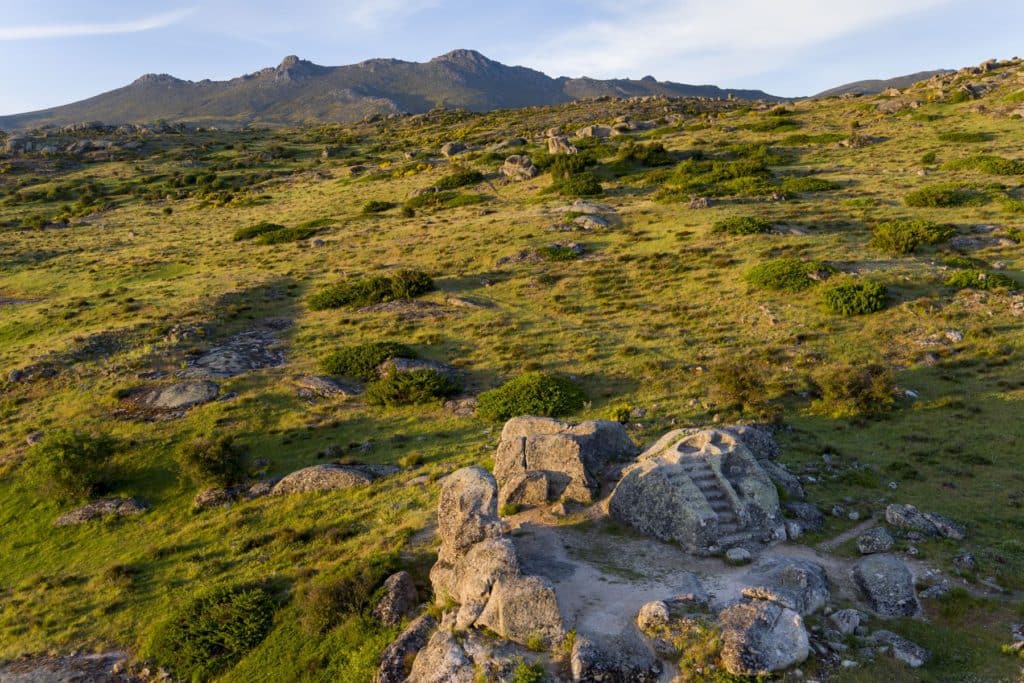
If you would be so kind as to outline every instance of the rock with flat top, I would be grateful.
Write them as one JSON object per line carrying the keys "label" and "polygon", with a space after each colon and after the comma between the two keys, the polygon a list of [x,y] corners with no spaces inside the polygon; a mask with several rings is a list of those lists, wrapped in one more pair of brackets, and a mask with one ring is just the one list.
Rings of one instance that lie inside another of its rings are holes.
{"label": "rock with flat top", "polygon": [[59,527],[77,525],[110,517],[122,517],[138,515],[148,510],[148,506],[134,499],[116,498],[106,498],[93,501],[83,506],[62,515],[55,520],[54,525]]}
{"label": "rock with flat top", "polygon": [[774,602],[761,600],[755,600],[750,602],[737,604],[723,611],[720,615],[723,645],[721,656],[724,665],[729,673],[739,676],[765,676],[787,669],[804,661],[810,653],[809,638],[802,619],[799,614]]}

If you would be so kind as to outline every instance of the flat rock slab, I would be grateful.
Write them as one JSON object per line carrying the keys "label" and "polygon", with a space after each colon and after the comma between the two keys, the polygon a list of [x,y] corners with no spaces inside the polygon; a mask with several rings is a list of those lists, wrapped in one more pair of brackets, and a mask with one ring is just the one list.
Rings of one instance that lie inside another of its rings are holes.
{"label": "flat rock slab", "polygon": [[317,398],[329,398],[353,396],[361,393],[357,387],[340,382],[330,377],[324,376],[302,376],[292,380],[300,398],[310,399]]}
{"label": "flat rock slab", "polygon": [[189,381],[155,387],[145,390],[133,400],[140,407],[154,410],[167,411],[183,410],[215,400],[219,393],[219,385],[211,381]]}
{"label": "flat rock slab", "polygon": [[257,329],[233,335],[225,344],[210,349],[194,360],[189,362],[188,367],[178,373],[179,377],[193,379],[220,379],[233,377],[251,371],[265,368],[278,367],[284,364],[285,356],[280,343],[272,331],[268,329]]}
{"label": "flat rock slab", "polygon": [[401,300],[395,300],[357,309],[361,313],[382,313],[395,315],[400,320],[414,320],[443,317],[449,315],[449,311],[439,304],[425,301]]}
{"label": "flat rock slab", "polygon": [[25,658],[0,665],[0,683],[61,683],[65,682],[84,683],[143,683],[143,679],[126,672],[114,673],[130,659],[127,652],[112,651],[98,654],[85,654],[62,656],[42,656]]}
{"label": "flat rock slab", "polygon": [[340,490],[369,484],[379,477],[396,472],[399,469],[382,466],[321,464],[301,469],[282,478],[273,488],[272,495],[284,495],[288,494]]}
{"label": "flat rock slab", "polygon": [[111,516],[123,517],[136,515],[144,512],[149,508],[145,504],[133,499],[113,498],[107,498],[94,501],[62,515],[55,520],[54,526],[68,526],[77,525],[105,518]]}

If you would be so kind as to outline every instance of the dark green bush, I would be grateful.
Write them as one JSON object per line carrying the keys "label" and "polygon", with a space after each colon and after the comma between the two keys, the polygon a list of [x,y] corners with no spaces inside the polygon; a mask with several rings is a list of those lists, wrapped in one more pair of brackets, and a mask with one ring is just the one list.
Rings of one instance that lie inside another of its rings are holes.
{"label": "dark green bush", "polygon": [[309,298],[308,303],[309,308],[315,311],[346,307],[360,307],[400,299],[410,299],[432,290],[434,286],[431,278],[424,272],[413,270],[402,270],[390,275],[381,275],[355,279],[326,287]]}
{"label": "dark green bush", "polygon": [[559,245],[546,245],[538,250],[539,254],[546,260],[551,261],[571,261],[579,258],[581,254],[576,250],[569,246]]}
{"label": "dark green bush", "polygon": [[958,290],[968,288],[987,291],[1006,289],[1011,291],[1019,289],[1020,285],[1015,280],[1004,274],[996,272],[973,269],[966,269],[952,273],[944,285]]}
{"label": "dark green bush", "polygon": [[882,310],[886,306],[887,294],[886,287],[880,283],[872,281],[851,281],[847,280],[828,284],[822,291],[822,301],[826,308],[834,314],[849,316],[866,314]]}
{"label": "dark green bush", "polygon": [[64,429],[57,429],[46,434],[41,441],[31,447],[25,457],[25,474],[27,483],[34,488],[43,496],[63,502],[77,501],[90,497],[103,482],[107,472],[108,462],[114,451],[114,444],[108,437],[98,437],[86,433]]}
{"label": "dark green bush", "polygon": [[408,208],[413,210],[424,208],[436,208],[453,199],[458,196],[458,193],[453,191],[446,191],[444,192],[426,192],[410,198],[404,202],[404,208]]}
{"label": "dark green bush", "polygon": [[233,436],[224,435],[215,437],[207,436],[198,437],[182,444],[176,452],[176,460],[183,475],[198,487],[214,487],[225,488],[244,480],[246,476],[245,461],[245,449],[235,443]]}
{"label": "dark green bush", "polygon": [[837,182],[821,178],[809,176],[803,177],[792,177],[784,179],[781,185],[782,193],[820,192],[837,190],[841,187]]}
{"label": "dark green bush", "polygon": [[875,248],[894,256],[910,254],[923,244],[936,244],[946,241],[955,234],[955,228],[950,225],[941,225],[930,221],[918,220],[896,220],[880,223],[874,227],[870,245]]}
{"label": "dark green bush", "polygon": [[571,414],[581,409],[586,401],[585,395],[571,380],[546,373],[534,372],[524,374],[507,382],[500,387],[483,393],[479,396],[477,412],[482,418],[496,421],[505,420],[515,416],[528,415],[555,417]]}
{"label": "dark green bush", "polygon": [[572,197],[579,197],[594,196],[602,194],[603,189],[599,180],[591,171],[584,171],[573,175],[557,184],[556,188],[559,193],[565,196]]}
{"label": "dark green bush", "polygon": [[988,141],[992,139],[991,134],[980,132],[952,131],[942,133],[938,136],[940,140],[944,142],[963,143],[979,143]]}
{"label": "dark green bush", "polygon": [[238,229],[233,236],[234,241],[240,241],[252,239],[268,233],[272,233],[277,231],[286,229],[284,225],[268,222],[262,222],[243,228]]}
{"label": "dark green bush", "polygon": [[484,177],[480,171],[469,168],[460,168],[441,178],[434,186],[440,190],[453,190],[470,185],[474,185],[483,181]]}
{"label": "dark green bush", "polygon": [[711,395],[716,402],[739,408],[745,411],[760,411],[768,402],[766,387],[766,371],[762,364],[745,358],[717,362],[711,368]]}
{"label": "dark green bush", "polygon": [[676,161],[661,143],[640,144],[634,141],[628,141],[621,146],[617,155],[619,160],[650,167],[669,165]]}
{"label": "dark green bush", "polygon": [[904,198],[904,202],[907,206],[922,208],[943,208],[963,206],[976,206],[986,204],[988,199],[985,195],[977,191],[952,185],[935,185],[921,188],[907,194]]}
{"label": "dark green bush", "polygon": [[394,557],[375,554],[366,559],[357,560],[332,575],[318,577],[299,591],[300,623],[306,633],[314,636],[323,634],[344,620],[347,616],[367,610],[370,606],[375,592],[385,579],[395,568]]}
{"label": "dark green bush", "polygon": [[361,211],[364,214],[369,214],[385,212],[395,205],[391,202],[376,200],[370,200],[363,204]]}
{"label": "dark green bush", "polygon": [[817,272],[834,272],[833,268],[821,262],[807,261],[791,257],[783,257],[764,262],[755,266],[747,273],[746,278],[751,285],[764,289],[780,291],[800,291],[811,287],[816,282],[810,276]]}
{"label": "dark green bush", "polygon": [[845,364],[827,367],[814,378],[820,396],[819,407],[835,417],[879,413],[889,408],[894,402],[895,379],[892,370],[882,365],[874,363],[864,364]]}
{"label": "dark green bush", "polygon": [[943,265],[951,268],[960,269],[973,269],[988,268],[989,264],[981,259],[973,258],[960,255],[954,255],[943,258]]}
{"label": "dark green bush", "polygon": [[736,216],[720,220],[715,222],[713,226],[713,232],[718,233],[725,233],[737,235],[748,235],[768,232],[772,229],[773,225],[770,221],[757,217],[747,216]]}
{"label": "dark green bush", "polygon": [[368,404],[389,407],[427,403],[450,395],[458,391],[458,386],[450,379],[440,372],[429,369],[419,369],[406,372],[391,372],[380,379],[367,385],[363,398]]}
{"label": "dark green bush", "polygon": [[370,342],[335,350],[322,359],[320,363],[321,370],[326,374],[352,378],[366,381],[377,378],[376,370],[382,363],[395,357],[410,358],[417,358],[416,352],[405,345],[393,342]]}
{"label": "dark green bush", "polygon": [[800,127],[801,123],[796,120],[771,116],[770,118],[750,124],[745,125],[742,127],[753,132],[771,132],[787,130],[793,130]]}
{"label": "dark green bush", "polygon": [[948,162],[943,167],[948,170],[973,170],[992,175],[1024,175],[1024,161],[1009,159],[993,155],[978,155]]}
{"label": "dark green bush", "polygon": [[296,227],[294,228],[286,228],[262,234],[255,238],[255,243],[266,245],[272,245],[298,241],[310,238],[316,234],[318,230],[314,228],[304,228]]}
{"label": "dark green bush", "polygon": [[157,661],[171,669],[178,680],[206,681],[229,669],[263,640],[273,626],[274,601],[264,588],[252,584],[218,589],[194,601],[159,627],[154,639],[150,654]]}

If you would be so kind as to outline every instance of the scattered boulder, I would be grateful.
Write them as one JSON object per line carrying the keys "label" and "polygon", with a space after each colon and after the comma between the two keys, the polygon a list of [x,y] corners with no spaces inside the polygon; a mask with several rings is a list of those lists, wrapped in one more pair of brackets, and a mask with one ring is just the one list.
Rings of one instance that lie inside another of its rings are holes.
{"label": "scattered boulder", "polygon": [[963,526],[952,520],[939,514],[922,512],[912,505],[898,504],[892,504],[886,507],[885,517],[888,523],[898,528],[916,531],[931,536],[939,536],[957,540],[964,540],[966,536],[966,530]]}
{"label": "scattered boulder", "polygon": [[353,396],[359,393],[357,388],[342,383],[330,377],[324,376],[304,376],[293,379],[299,396],[306,399],[344,397]]}
{"label": "scattered boulder", "polygon": [[740,566],[750,564],[753,559],[752,553],[747,549],[741,546],[737,546],[727,550],[725,554],[725,558],[728,563],[735,566]]}
{"label": "scattered boulder", "polygon": [[475,683],[476,677],[473,663],[469,658],[451,631],[439,627],[434,633],[425,646],[416,656],[407,683]]}
{"label": "scattered boulder", "polygon": [[858,537],[856,542],[858,550],[862,555],[866,555],[889,552],[894,547],[894,540],[891,534],[883,527],[876,527],[867,531]]}
{"label": "scattered boulder", "polygon": [[812,561],[770,557],[762,560],[754,567],[746,578],[747,586],[742,589],[742,594],[748,598],[771,601],[805,616],[813,613],[822,608],[830,598],[827,575],[823,567]]}
{"label": "scattered boulder", "polygon": [[446,143],[440,148],[441,154],[446,158],[450,158],[466,151],[467,147],[463,143],[455,141]]}
{"label": "scattered boulder", "polygon": [[465,397],[461,398],[449,399],[444,401],[443,406],[445,411],[453,415],[466,417],[474,415],[476,413],[478,402],[476,397]]}
{"label": "scattered boulder", "polygon": [[639,611],[636,621],[639,628],[643,631],[647,632],[659,630],[667,626],[670,618],[670,614],[668,606],[664,601],[653,601],[643,605]]}
{"label": "scattered boulder", "polygon": [[376,676],[375,683],[404,683],[409,675],[418,652],[424,648],[430,635],[437,627],[437,622],[435,618],[427,613],[411,622],[405,630],[383,652],[380,665]]}
{"label": "scattered boulder", "polygon": [[[285,361],[284,353],[271,329],[261,328],[240,333],[233,336],[222,345],[212,348],[188,363],[188,367],[177,373],[179,377],[190,379],[221,379],[233,377],[254,370],[282,366]],[[271,327],[283,327],[285,323],[281,321],[264,321]]]}
{"label": "scattered boulder", "polygon": [[134,400],[137,404],[145,408],[162,411],[173,411],[186,409],[210,402],[217,398],[220,389],[219,385],[211,381],[189,381],[174,383],[145,390]]}
{"label": "scattered boulder", "polygon": [[232,489],[216,488],[211,488],[199,492],[195,497],[193,501],[193,507],[198,510],[203,510],[230,505],[235,499],[235,493]]}
{"label": "scattered boulder", "polygon": [[907,617],[916,615],[920,609],[915,592],[913,576],[909,568],[897,558],[891,555],[870,555],[859,561],[854,567],[853,574],[855,582],[873,611],[884,617]]}
{"label": "scattered boulder", "polygon": [[[788,499],[795,501],[803,501],[806,497],[806,492],[798,477],[790,472],[782,464],[760,457],[759,462],[772,481],[778,486]],[[806,523],[804,529],[816,531],[821,529],[821,527],[816,528],[813,514],[807,519],[802,518],[798,513],[797,518]],[[798,508],[806,511],[810,508]]]}
{"label": "scattered boulder", "polygon": [[733,675],[744,676],[766,676],[774,672],[785,670],[804,661],[810,653],[809,638],[802,619],[797,612],[770,601],[754,600],[727,608],[720,615],[723,645],[721,656],[726,669]]}
{"label": "scattered boulder", "polygon": [[148,511],[148,506],[141,502],[134,499],[116,498],[106,498],[93,501],[83,506],[62,515],[55,520],[54,525],[58,527],[77,525],[105,518],[111,516],[119,517],[132,516]]}
{"label": "scattered boulder", "polygon": [[459,378],[459,372],[453,367],[445,364],[423,359],[414,359],[395,357],[382,362],[376,369],[378,376],[383,378],[393,373],[398,374],[409,373],[422,370],[428,370],[436,372],[456,382]]}
{"label": "scattered boulder", "polygon": [[706,197],[696,197],[691,199],[688,205],[689,208],[695,210],[710,208],[713,204],[712,200]]}
{"label": "scattered boulder", "polygon": [[611,222],[602,216],[587,214],[588,215],[577,216],[572,220],[573,224],[581,230],[592,231],[606,229],[611,227]]}
{"label": "scattered boulder", "polygon": [[559,499],[590,504],[596,497],[600,489],[599,474],[611,460],[635,455],[637,450],[621,423],[603,420],[572,424],[552,419],[529,416],[513,418],[505,424],[495,458],[495,477],[503,492],[503,500],[513,503],[514,492],[528,484],[531,491],[536,492],[540,486],[540,479],[523,480],[529,472],[544,472],[548,489],[548,500]]}
{"label": "scattered boulder", "polygon": [[861,626],[867,622],[867,616],[858,610],[854,609],[843,609],[835,612],[828,617],[840,635],[847,636],[854,634]]}
{"label": "scattered boulder", "polygon": [[577,634],[574,640],[570,660],[571,673],[575,681],[598,681],[638,683],[653,683],[659,679],[664,668],[638,636],[631,637],[627,634],[622,634],[606,643],[599,643],[585,635]]}
{"label": "scattered boulder", "polygon": [[547,142],[549,154],[553,155],[562,154],[575,154],[579,151],[575,146],[571,144],[567,137],[557,135],[548,138]]}
{"label": "scattered boulder", "polygon": [[298,493],[339,490],[368,484],[377,478],[373,472],[365,467],[331,464],[321,464],[301,469],[290,474],[281,479],[274,487],[272,491],[272,495],[284,495]]}
{"label": "scattered boulder", "polygon": [[457,551],[462,551],[483,540],[501,535],[501,525],[497,515],[497,485],[491,474],[479,467],[471,467],[456,471],[444,479],[438,505],[438,534],[444,547]]}
{"label": "scattered boulder", "polygon": [[576,137],[585,138],[607,138],[612,136],[612,127],[603,125],[590,125],[576,131]]}
{"label": "scattered boulder", "polygon": [[407,616],[412,613],[418,603],[417,591],[410,574],[405,571],[401,571],[389,577],[384,584],[384,593],[373,609],[371,614],[383,624],[389,626],[396,626]]}
{"label": "scattered boulder", "polygon": [[501,169],[504,176],[514,181],[523,181],[531,179],[539,175],[539,170],[528,156],[522,155],[513,155],[506,159]]}
{"label": "scattered boulder", "polygon": [[928,662],[932,657],[932,653],[925,648],[890,631],[880,630],[873,633],[871,637],[874,642],[888,646],[893,657],[910,668],[919,668]]}
{"label": "scattered boulder", "polygon": [[[701,554],[715,553],[750,540],[781,540],[786,537],[777,490],[747,444],[743,431],[731,429],[710,429],[701,431],[677,430],[666,435],[640,457],[636,463],[625,470],[609,501],[609,513],[614,518],[659,539],[678,543],[690,552]],[[766,445],[751,440],[762,452]]]}
{"label": "scattered boulder", "polygon": [[811,503],[803,502],[787,502],[785,505],[785,510],[795,517],[800,523],[802,530],[806,531],[815,532],[823,530],[825,525],[825,515],[817,506]]}

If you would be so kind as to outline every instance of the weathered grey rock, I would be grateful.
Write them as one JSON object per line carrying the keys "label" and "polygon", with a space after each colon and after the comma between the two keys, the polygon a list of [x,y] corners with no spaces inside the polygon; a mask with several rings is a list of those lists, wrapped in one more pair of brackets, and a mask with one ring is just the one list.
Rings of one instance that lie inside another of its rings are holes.
{"label": "weathered grey rock", "polygon": [[[770,478],[784,493],[786,497],[793,501],[803,501],[806,497],[806,492],[798,477],[787,470],[783,465],[770,460],[760,459],[760,464]],[[813,520],[797,516],[801,521],[810,522],[804,526],[810,530],[813,526]]]}
{"label": "weathered grey rock", "polygon": [[919,668],[928,662],[932,657],[932,653],[925,648],[890,631],[880,630],[872,634],[871,638],[877,643],[883,644],[888,646],[893,657],[910,668]]}
{"label": "weathered grey rock", "polygon": [[443,480],[438,506],[438,533],[443,546],[455,551],[463,551],[487,538],[493,538],[501,535],[501,526],[497,514],[497,483],[492,475],[481,467],[469,467],[454,472]]}
{"label": "weathered grey rock", "polygon": [[446,143],[440,148],[441,154],[447,158],[450,158],[461,153],[466,151],[467,147],[461,142],[454,141]]}
{"label": "weathered grey rock", "polygon": [[753,556],[749,550],[740,546],[727,549],[725,556],[727,562],[732,565],[739,566],[749,564],[752,562]]}
{"label": "weathered grey rock", "polygon": [[125,517],[140,514],[148,510],[148,506],[141,502],[134,499],[114,498],[106,498],[93,501],[83,506],[62,515],[55,520],[54,525],[58,527],[76,525],[105,518],[109,516]]}
{"label": "weathered grey rock", "polygon": [[691,199],[688,206],[691,209],[697,210],[710,208],[713,204],[712,200],[706,197],[696,197]]}
{"label": "weathered grey rock", "polygon": [[521,155],[514,155],[507,158],[501,168],[503,175],[513,181],[523,181],[531,179],[539,175],[539,170],[533,163],[529,156]]}
{"label": "weathered grey rock", "polygon": [[456,614],[455,625],[459,628],[467,628],[474,625],[483,613],[490,599],[492,590],[500,579],[518,577],[522,573],[514,546],[510,539],[502,537],[484,539],[463,551],[442,545],[437,561],[430,571],[430,577],[437,601],[441,603],[451,601],[460,606]]}
{"label": "weathered grey rock", "polygon": [[894,547],[894,540],[891,534],[883,527],[876,527],[867,531],[858,537],[856,543],[859,552],[864,555],[889,552]]}
{"label": "weathered grey rock", "polygon": [[219,395],[219,385],[211,381],[188,381],[157,387],[144,391],[137,400],[139,405],[156,410],[182,410],[213,401]]}
{"label": "weathered grey rock", "polygon": [[359,393],[357,388],[342,383],[330,377],[324,376],[304,376],[293,379],[301,398],[332,398],[342,396],[353,396]]}
{"label": "weathered grey rock", "polygon": [[446,400],[443,404],[444,410],[452,415],[461,416],[470,416],[474,415],[477,409],[478,402],[475,397],[465,397]]}
{"label": "weathered grey rock", "polygon": [[661,664],[640,640],[638,636],[631,637],[627,632],[606,642],[600,643],[584,634],[577,634],[574,640],[570,660],[570,667],[573,680],[590,683],[653,683],[659,679],[663,669]]}
{"label": "weathered grey rock", "polygon": [[162,679],[149,676],[142,677],[130,672],[128,665],[132,656],[127,652],[114,650],[100,653],[78,652],[63,656],[39,655],[0,662],[0,682],[5,683],[143,683]]}
{"label": "weathered grey rock", "polygon": [[451,631],[439,627],[431,637],[424,648],[417,654],[407,683],[475,683],[475,673],[473,664]]}
{"label": "weathered grey rock", "polygon": [[199,510],[203,510],[230,505],[235,499],[236,495],[236,491],[232,489],[218,488],[213,488],[200,491],[193,500],[193,507]]}
{"label": "weathered grey rock", "polygon": [[867,622],[867,616],[858,610],[854,609],[843,609],[835,612],[828,617],[835,628],[841,635],[846,636],[854,634],[860,626]]}
{"label": "weathered grey rock", "polygon": [[587,138],[606,138],[610,137],[612,133],[612,129],[610,126],[600,125],[590,125],[576,131],[576,137]]}
{"label": "weathered grey rock", "polygon": [[530,471],[523,474],[517,474],[510,477],[499,490],[499,511],[509,505],[522,506],[542,506],[550,500],[550,484],[548,471]]}
{"label": "weathered grey rock", "polygon": [[786,511],[793,515],[796,519],[800,521],[803,529],[807,531],[816,532],[820,531],[824,528],[826,519],[824,513],[815,505],[811,503],[801,502],[789,502],[784,505]]}
{"label": "weathered grey rock", "polygon": [[853,571],[854,580],[866,599],[872,610],[884,617],[903,617],[914,616],[920,610],[915,592],[912,572],[904,563],[894,556],[881,554],[868,556],[857,563]]}
{"label": "weathered grey rock", "polygon": [[194,360],[190,361],[187,367],[178,373],[180,377],[190,379],[220,379],[233,377],[257,369],[282,366],[286,360],[283,351],[270,326],[281,327],[281,321],[264,321],[269,327],[251,330],[234,335],[221,345],[213,347]]}
{"label": "weathered grey rock", "polygon": [[490,592],[489,599],[483,611],[475,621],[475,626],[488,628],[505,638],[525,645],[538,639],[549,647],[564,635],[564,626],[553,586],[545,577],[522,575],[498,577]]}
{"label": "weathered grey rock", "polygon": [[549,500],[559,499],[584,503],[593,502],[600,488],[599,473],[613,459],[635,455],[637,450],[622,425],[616,422],[602,420],[571,424],[547,418],[531,417],[518,417],[508,421],[504,427],[495,458],[495,477],[502,489],[521,486],[523,477],[532,472],[544,472],[547,479]]}
{"label": "weathered grey rock", "polygon": [[640,609],[636,621],[639,628],[646,632],[659,630],[667,626],[670,618],[670,612],[667,604],[663,601],[658,600],[644,604]]}
{"label": "weathered grey rock", "polygon": [[292,473],[281,479],[273,488],[272,495],[284,495],[289,494],[339,490],[369,484],[376,478],[372,473],[364,468],[356,466],[348,466],[332,464],[322,464],[305,468]]}
{"label": "weathered grey rock", "polygon": [[722,659],[726,669],[733,675],[750,676],[765,676],[773,672],[785,670],[804,661],[810,653],[808,636],[801,615],[772,601],[756,600],[748,603],[741,603],[726,609],[720,615],[723,642]]}
{"label": "weathered grey rock", "polygon": [[372,610],[372,615],[385,625],[392,626],[401,623],[402,619],[411,614],[419,602],[417,592],[410,573],[401,571],[390,576],[384,583],[384,593]]}
{"label": "weathered grey rock", "polygon": [[944,516],[934,513],[924,513],[912,505],[892,504],[886,507],[886,521],[893,526],[904,529],[916,531],[931,536],[941,536],[957,540],[963,540],[967,537],[965,527]]}
{"label": "weathered grey rock", "polygon": [[376,368],[378,376],[383,377],[393,373],[401,374],[414,372],[422,370],[429,370],[442,375],[453,381],[457,381],[459,377],[459,371],[451,366],[433,361],[422,359],[412,359],[397,357],[385,361]]}
{"label": "weathered grey rock", "polygon": [[822,608],[830,598],[827,575],[823,567],[811,561],[786,558],[767,557],[761,560],[749,573],[745,580],[748,585],[741,590],[742,594],[748,598],[772,601],[806,616]]}
{"label": "weathered grey rock", "polygon": [[575,146],[571,144],[567,138],[563,136],[557,135],[549,137],[547,141],[548,151],[550,155],[565,154],[575,154],[579,151]]}
{"label": "weathered grey rock", "polygon": [[702,431],[677,430],[666,435],[640,457],[636,463],[625,470],[609,501],[609,515],[644,533],[666,541],[676,542],[691,552],[704,554],[722,550],[721,545],[741,533],[749,540],[782,540],[786,536],[777,490],[751,450],[735,431],[728,429],[710,429]]}
{"label": "weathered grey rock", "polygon": [[431,634],[437,627],[437,622],[435,618],[427,613],[411,622],[405,630],[384,650],[374,683],[404,683],[408,677],[417,654],[425,647]]}
{"label": "weathered grey rock", "polygon": [[606,229],[611,226],[611,222],[601,216],[588,214],[573,218],[573,224],[582,230],[593,231]]}

